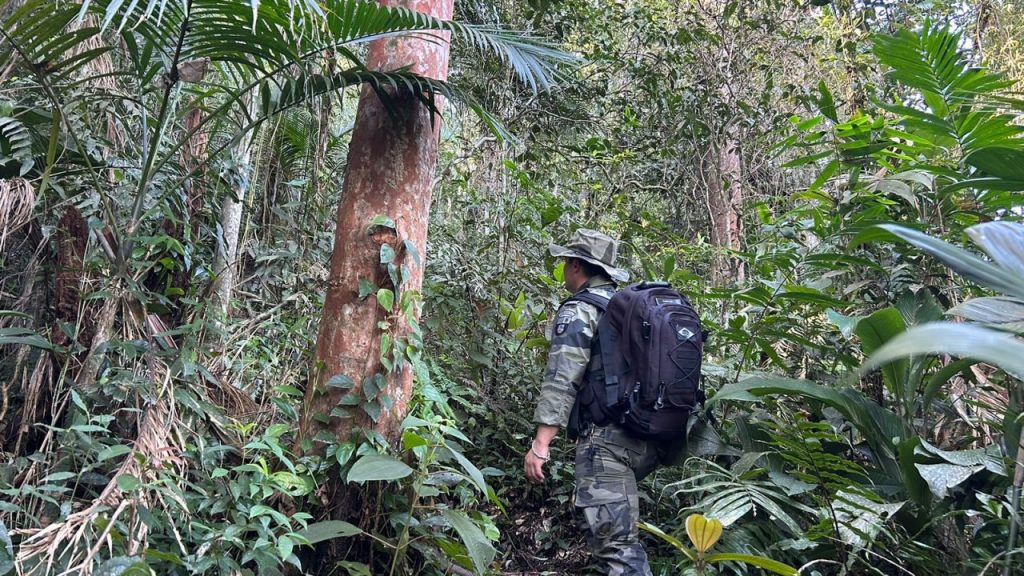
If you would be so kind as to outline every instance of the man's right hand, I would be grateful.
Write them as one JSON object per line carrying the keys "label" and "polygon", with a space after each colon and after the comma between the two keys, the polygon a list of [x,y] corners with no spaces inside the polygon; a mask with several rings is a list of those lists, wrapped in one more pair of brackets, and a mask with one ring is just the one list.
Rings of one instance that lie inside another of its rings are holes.
{"label": "man's right hand", "polygon": [[532,445],[525,455],[524,464],[524,470],[527,477],[531,482],[537,483],[542,482],[545,478],[543,471],[543,466],[547,460],[540,458],[537,454],[549,458],[548,453],[538,451],[535,454],[535,449]]}
{"label": "man's right hand", "polygon": [[524,458],[524,470],[527,477],[530,481],[537,483],[544,481],[545,477],[543,471],[543,467],[546,461],[550,459],[550,452],[549,445],[553,438],[558,434],[559,426],[546,425],[542,424],[537,427],[536,434]]}

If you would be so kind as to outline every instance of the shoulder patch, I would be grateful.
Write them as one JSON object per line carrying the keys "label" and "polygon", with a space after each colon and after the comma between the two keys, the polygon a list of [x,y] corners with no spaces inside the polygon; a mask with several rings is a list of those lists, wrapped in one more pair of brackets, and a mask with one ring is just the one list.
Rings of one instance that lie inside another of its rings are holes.
{"label": "shoulder patch", "polygon": [[566,305],[559,309],[556,318],[556,324],[567,324],[577,317],[578,313],[577,307],[572,303]]}
{"label": "shoulder patch", "polygon": [[553,332],[554,336],[560,336],[564,334],[570,325],[577,317],[579,313],[576,302],[571,302],[561,307],[558,311],[556,316],[554,330]]}

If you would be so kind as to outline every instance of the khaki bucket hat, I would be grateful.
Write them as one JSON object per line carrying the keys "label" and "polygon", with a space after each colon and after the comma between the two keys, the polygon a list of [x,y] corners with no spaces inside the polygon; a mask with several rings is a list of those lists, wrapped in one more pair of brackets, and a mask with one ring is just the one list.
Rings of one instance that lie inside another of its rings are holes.
{"label": "khaki bucket hat", "polygon": [[607,235],[591,229],[578,229],[572,236],[567,246],[561,246],[553,243],[549,244],[549,252],[556,257],[569,257],[578,258],[600,267],[607,272],[612,280],[622,283],[628,282],[629,274],[626,270],[614,267],[617,256],[618,242]]}

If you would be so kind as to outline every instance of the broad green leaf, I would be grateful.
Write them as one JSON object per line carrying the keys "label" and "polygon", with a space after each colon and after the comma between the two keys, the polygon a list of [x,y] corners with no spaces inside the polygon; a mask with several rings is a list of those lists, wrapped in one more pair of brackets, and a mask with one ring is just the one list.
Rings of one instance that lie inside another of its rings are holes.
{"label": "broad green leaf", "polygon": [[1012,298],[1002,297],[983,297],[969,300],[947,311],[946,314],[965,318],[975,322],[997,325],[1001,328],[1019,332],[1024,331],[1024,301]]}
{"label": "broad green leaf", "polygon": [[840,524],[840,537],[844,542],[858,547],[863,546],[873,541],[887,518],[898,512],[906,502],[882,503],[871,500],[860,495],[844,491],[840,491],[836,493],[833,506]]}
{"label": "broad green leaf", "polygon": [[340,466],[346,465],[349,461],[354,453],[356,448],[354,443],[350,442],[346,442],[337,447],[335,454],[335,459]]}
{"label": "broad green leaf", "polygon": [[297,531],[297,534],[308,540],[312,544],[334,539],[338,538],[355,536],[364,533],[361,529],[351,523],[335,520],[329,520],[310,524],[305,528]]}
{"label": "broad green leaf", "polygon": [[906,326],[920,325],[943,319],[943,309],[930,290],[923,288],[914,292],[909,289],[900,294],[895,306],[902,316]]}
{"label": "broad green leaf", "polygon": [[945,463],[943,464],[915,464],[916,468],[927,483],[932,493],[939,498],[945,498],[949,489],[956,487],[966,481],[974,474],[984,469],[984,466],[978,466],[968,467]]}
{"label": "broad green leaf", "polygon": [[0,345],[26,345],[35,348],[52,351],[57,349],[54,345],[41,336],[30,330],[17,327],[9,327],[7,328],[0,328]]}
{"label": "broad green leaf", "polygon": [[[860,339],[864,353],[869,355],[907,328],[900,312],[894,308],[885,308],[872,314],[857,324],[855,332]],[[898,394],[901,403],[904,399],[903,388],[908,372],[908,364],[904,359],[899,359],[882,367],[883,380],[891,392]]]}
{"label": "broad green leaf", "polygon": [[968,236],[991,257],[994,262],[1004,269],[1016,275],[1019,283],[1024,283],[1024,225],[1005,221],[996,221],[976,225],[967,229]]}
{"label": "broad green leaf", "polygon": [[913,328],[899,335],[873,354],[861,369],[862,373],[893,360],[917,354],[948,354],[960,357],[977,359],[997,366],[1019,378],[1024,378],[1024,342],[1005,333],[974,325],[943,322],[937,322]]}
{"label": "broad green leaf", "polygon": [[903,317],[897,309],[889,307],[875,312],[857,324],[855,331],[862,343],[862,348],[866,354],[872,353],[897,335],[905,331],[906,327]]}
{"label": "broad green leaf", "polygon": [[840,162],[836,159],[832,159],[819,174],[808,188],[807,192],[814,192],[820,189],[838,170],[840,166]]}
{"label": "broad green leaf", "polygon": [[249,510],[249,516],[251,520],[262,516],[269,516],[275,520],[279,526],[290,526],[291,522],[288,516],[277,510],[266,505],[259,504],[252,506]]}
{"label": "broad green leaf", "polygon": [[149,576],[153,574],[153,571],[144,560],[135,557],[117,556],[109,559],[100,564],[93,573],[97,576]]}
{"label": "broad green leaf", "polygon": [[986,174],[1006,180],[1019,182],[1023,186],[1019,189],[1024,191],[1024,148],[1011,148],[996,146],[992,146],[976,150],[965,157],[964,162],[979,169]]}
{"label": "broad green leaf", "polygon": [[304,496],[312,491],[314,487],[312,481],[288,471],[278,471],[271,474],[269,479],[281,488],[282,492],[294,497]]}
{"label": "broad green leaf", "polygon": [[405,430],[402,435],[402,440],[404,449],[408,450],[422,446],[424,446],[428,444],[427,440],[422,437],[411,430]]}
{"label": "broad green leaf", "polygon": [[367,454],[354,463],[348,473],[347,482],[387,481],[400,479],[410,475],[414,471],[406,464],[390,456],[375,454]]}
{"label": "broad green leaf", "polygon": [[991,472],[1002,475],[1006,475],[1006,471],[999,453],[999,446],[991,445],[985,448],[966,450],[942,450],[921,439],[915,450],[915,454],[943,460],[947,463],[963,467],[983,466]]}
{"label": "broad green leaf", "polygon": [[838,122],[838,118],[835,104],[833,96],[831,92],[828,88],[825,82],[822,79],[818,84],[818,90],[820,95],[817,101],[817,105],[820,112],[826,117],[834,122]]}
{"label": "broad green leaf", "polygon": [[1014,274],[985,261],[970,252],[918,231],[891,224],[885,224],[878,227],[899,237],[938,259],[962,276],[983,286],[1019,298],[1024,298],[1024,283]]}
{"label": "broad green leaf", "polygon": [[326,381],[326,387],[333,387],[343,389],[351,389],[354,385],[353,380],[348,376],[344,374],[336,374]]}
{"label": "broad green leaf", "polygon": [[474,522],[463,511],[451,509],[443,510],[443,515],[459,536],[466,548],[477,575],[486,573],[496,554],[496,550],[486,536]]}
{"label": "broad green leaf", "polygon": [[839,313],[832,309],[826,310],[826,316],[830,322],[837,326],[844,337],[851,338],[858,323],[866,317],[862,316],[846,316]]}
{"label": "broad green leaf", "polygon": [[358,286],[358,297],[360,301],[375,293],[378,290],[378,286],[366,278],[360,278]]}
{"label": "broad green leaf", "polygon": [[285,535],[277,537],[277,549],[279,558],[286,561],[291,555],[294,548],[294,543],[292,539]]}
{"label": "broad green leaf", "polygon": [[487,485],[482,473],[475,465],[458,450],[453,447],[450,443],[446,443],[447,448],[459,463],[461,467],[465,470],[476,486],[482,493],[487,494]]}
{"label": "broad green leaf", "polygon": [[0,520],[0,576],[10,573],[15,567],[14,562],[15,558],[12,540],[6,526],[2,520]]}
{"label": "broad green leaf", "polygon": [[131,492],[137,490],[142,487],[142,482],[133,476],[126,474],[124,474],[118,477],[118,488],[126,492]]}
{"label": "broad green leaf", "polygon": [[53,473],[48,475],[42,479],[42,483],[59,482],[77,477],[79,475],[77,473],[64,471],[66,472],[59,472]]}
{"label": "broad green leaf", "polygon": [[97,462],[102,462],[109,459],[118,457],[129,453],[132,451],[131,447],[124,445],[113,445],[101,451],[97,456]]}
{"label": "broad green leaf", "polygon": [[739,553],[718,553],[706,557],[705,560],[710,563],[725,562],[738,562],[747,564],[758,567],[771,572],[785,576],[799,576],[799,570],[783,563],[766,557]]}
{"label": "broad green leaf", "polygon": [[926,482],[915,467],[915,451],[921,442],[920,436],[912,436],[900,441],[897,445],[897,451],[903,486],[910,498],[919,505],[926,508],[931,505],[931,492]]}
{"label": "broad green leaf", "polygon": [[382,288],[377,291],[376,297],[379,304],[385,311],[391,312],[394,304],[394,292],[391,290],[386,288]]}
{"label": "broad green leaf", "polygon": [[908,202],[911,206],[916,207],[918,203],[911,187],[898,179],[884,177],[871,181],[867,186],[867,190],[882,192],[882,193],[898,197]]}

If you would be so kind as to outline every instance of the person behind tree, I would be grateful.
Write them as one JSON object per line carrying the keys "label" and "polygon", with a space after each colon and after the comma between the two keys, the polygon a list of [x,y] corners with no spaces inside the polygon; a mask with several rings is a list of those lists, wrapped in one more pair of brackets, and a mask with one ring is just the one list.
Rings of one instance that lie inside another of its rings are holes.
{"label": "person behind tree", "polygon": [[608,300],[615,292],[617,283],[628,282],[628,272],[615,266],[619,243],[604,233],[581,228],[573,234],[567,246],[549,245],[552,256],[564,258],[564,286],[573,296],[558,309],[550,334],[551,345],[534,418],[537,427],[535,436],[525,456],[524,469],[529,481],[541,482],[545,479],[543,467],[550,458],[549,445],[560,429],[570,427],[570,437],[576,432],[577,440],[575,456],[575,505],[581,513],[580,528],[586,532],[594,562],[610,576],[629,575],[652,575],[647,558],[638,536],[639,502],[637,483],[654,469],[658,461],[657,447],[654,442],[632,437],[617,423],[602,428],[586,423],[576,430],[569,424],[577,393],[589,375],[600,372],[600,355],[591,356],[591,346],[601,313],[596,305],[576,299],[587,293]]}

